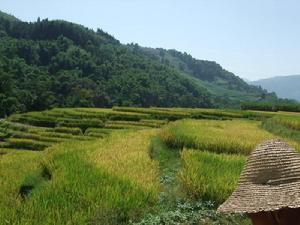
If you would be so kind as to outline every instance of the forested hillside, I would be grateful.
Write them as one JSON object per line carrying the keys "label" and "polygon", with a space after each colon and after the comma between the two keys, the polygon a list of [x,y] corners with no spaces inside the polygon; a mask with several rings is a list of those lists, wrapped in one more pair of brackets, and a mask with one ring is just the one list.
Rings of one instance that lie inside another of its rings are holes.
{"label": "forested hillside", "polygon": [[[237,106],[242,100],[256,100],[268,98],[269,94],[261,89],[251,87],[232,74],[224,70],[217,64],[213,62],[191,60],[190,56],[176,52],[169,54],[185,64],[167,63],[152,57],[142,51],[136,51],[130,46],[123,45],[113,37],[99,29],[96,32],[77,24],[59,20],[52,21],[39,19],[33,23],[23,22],[7,14],[1,13],[0,18],[0,116],[5,116],[15,112],[20,112],[38,110],[54,107],[109,107],[117,105],[122,106],[141,106],[145,107],[154,106],[170,107],[174,106],[187,107],[200,107]],[[233,92],[238,98],[226,98],[223,91]]]}
{"label": "forested hillside", "polygon": [[266,100],[272,100],[277,99],[275,95],[270,93],[268,94],[260,87],[250,85],[239,77],[221,67],[220,65],[213,61],[201,60],[193,58],[191,55],[177,51],[173,49],[168,50],[160,48],[155,49],[142,47],[137,44],[128,45],[134,52],[143,54],[152,59],[159,61],[164,64],[175,68],[182,73],[195,78],[201,81],[201,85],[205,86],[215,97],[215,104],[222,106],[231,106],[235,105],[241,101]]}

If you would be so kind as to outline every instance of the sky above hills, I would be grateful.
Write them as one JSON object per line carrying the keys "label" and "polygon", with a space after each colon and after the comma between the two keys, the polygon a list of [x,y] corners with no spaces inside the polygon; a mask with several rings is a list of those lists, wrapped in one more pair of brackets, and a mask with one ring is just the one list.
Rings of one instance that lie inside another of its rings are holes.
{"label": "sky above hills", "polygon": [[279,75],[300,74],[300,31],[299,27],[300,23],[300,1],[296,0],[225,0],[153,0],[149,1],[143,0],[111,0],[107,1],[97,0],[53,0],[49,1],[33,0],[0,0],[0,10],[12,14],[25,21],[35,21],[39,18],[62,19],[78,23],[94,29],[100,28],[112,35],[123,43],[129,43],[133,42],[148,47],[161,47],[169,49],[176,49],[191,54],[196,58],[216,61],[226,69],[249,80],[254,80]]}

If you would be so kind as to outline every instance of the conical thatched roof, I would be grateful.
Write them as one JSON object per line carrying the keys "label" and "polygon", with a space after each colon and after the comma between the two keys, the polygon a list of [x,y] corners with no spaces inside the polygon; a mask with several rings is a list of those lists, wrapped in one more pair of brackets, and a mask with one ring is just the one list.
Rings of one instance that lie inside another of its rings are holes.
{"label": "conical thatched roof", "polygon": [[262,211],[272,211],[284,208],[300,208],[300,154],[281,140],[269,140],[257,146],[250,156],[242,173],[236,189],[226,202],[221,205],[217,211],[221,212],[250,213],[254,213]]}

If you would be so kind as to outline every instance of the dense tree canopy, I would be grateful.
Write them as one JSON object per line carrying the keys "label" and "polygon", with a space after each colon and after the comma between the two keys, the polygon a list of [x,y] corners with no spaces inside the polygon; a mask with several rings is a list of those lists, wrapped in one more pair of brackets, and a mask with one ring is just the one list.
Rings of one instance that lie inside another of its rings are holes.
{"label": "dense tree canopy", "polygon": [[[189,56],[179,55],[185,63],[179,69],[165,60],[164,62],[139,51],[134,51],[131,46],[122,45],[113,37],[99,29],[94,31],[79,25],[60,20],[52,21],[39,19],[34,23],[26,23],[0,13],[0,117],[5,116],[13,112],[39,110],[54,107],[71,107],[75,106],[90,107],[110,107],[115,105],[124,106],[141,106],[146,107],[153,106],[170,107],[174,106],[183,107],[213,107],[220,100],[203,86],[193,82],[192,78],[182,74],[186,66],[193,70],[194,77],[210,80],[209,76],[222,68],[216,64],[206,63],[194,63]],[[224,79],[231,79],[230,75],[224,74]],[[175,51],[168,54],[177,54]],[[162,56],[165,51],[161,51]]]}

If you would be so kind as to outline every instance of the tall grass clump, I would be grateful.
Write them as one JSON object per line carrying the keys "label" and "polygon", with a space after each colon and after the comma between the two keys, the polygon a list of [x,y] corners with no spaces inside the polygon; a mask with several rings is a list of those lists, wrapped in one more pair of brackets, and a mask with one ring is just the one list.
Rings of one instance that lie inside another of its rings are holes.
{"label": "tall grass clump", "polygon": [[168,146],[173,147],[181,148],[185,147],[192,148],[220,153],[228,153],[249,155],[248,154],[253,150],[256,145],[266,139],[274,138],[274,135],[260,128],[260,122],[254,121],[238,120],[226,121],[204,120],[194,120],[188,119],[174,122],[161,130],[160,134],[161,138]]}
{"label": "tall grass clump", "polygon": [[220,204],[228,198],[235,188],[244,164],[246,160],[246,156],[236,155],[217,154],[209,152],[188,149],[184,149],[181,154],[181,157],[183,161],[183,169],[179,172],[179,176],[182,188],[187,195],[194,199],[201,199],[214,201],[215,203]]}

